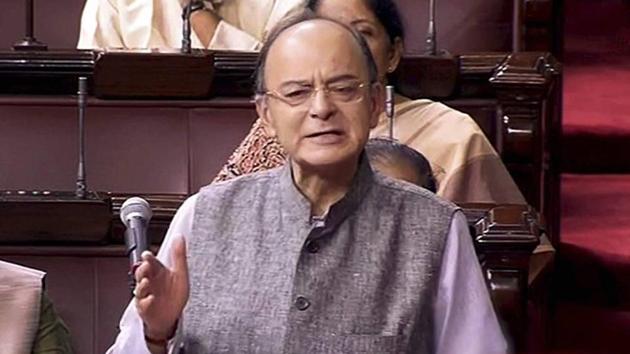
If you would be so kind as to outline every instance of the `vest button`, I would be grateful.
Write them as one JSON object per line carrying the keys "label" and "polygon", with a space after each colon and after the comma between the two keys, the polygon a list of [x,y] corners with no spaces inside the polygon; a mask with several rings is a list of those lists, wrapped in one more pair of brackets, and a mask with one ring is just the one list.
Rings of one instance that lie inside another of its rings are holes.
{"label": "vest button", "polygon": [[307,252],[312,253],[317,253],[319,250],[319,245],[317,241],[313,240],[309,240],[306,244],[306,248]]}
{"label": "vest button", "polygon": [[310,305],[310,304],[309,300],[302,296],[298,296],[295,301],[295,305],[296,307],[299,311],[303,311],[307,309]]}

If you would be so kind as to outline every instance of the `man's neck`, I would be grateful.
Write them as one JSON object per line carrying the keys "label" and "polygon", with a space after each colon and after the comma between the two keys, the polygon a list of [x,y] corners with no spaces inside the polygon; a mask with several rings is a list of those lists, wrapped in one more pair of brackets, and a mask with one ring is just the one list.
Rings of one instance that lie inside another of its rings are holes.
{"label": "man's neck", "polygon": [[350,188],[354,177],[358,168],[358,161],[356,160],[343,166],[336,166],[327,168],[323,171],[301,167],[296,163],[292,161],[291,164],[293,179],[296,186],[300,191],[311,203],[311,216],[320,216],[326,213],[332,205],[344,197]]}

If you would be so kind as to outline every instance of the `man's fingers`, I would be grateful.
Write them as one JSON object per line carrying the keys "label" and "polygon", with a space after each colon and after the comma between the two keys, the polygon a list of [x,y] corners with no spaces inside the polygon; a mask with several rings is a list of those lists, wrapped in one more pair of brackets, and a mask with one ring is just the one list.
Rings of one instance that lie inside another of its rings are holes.
{"label": "man's fingers", "polygon": [[140,316],[143,320],[147,313],[151,311],[150,309],[155,300],[155,297],[152,293],[144,298],[140,299],[136,299],[136,307],[137,311]]}
{"label": "man's fingers", "polygon": [[149,251],[142,252],[142,260],[141,264],[137,267],[134,275],[136,282],[140,282],[142,278],[152,278],[158,275],[159,273],[164,267],[160,261]]}
{"label": "man's fingers", "polygon": [[155,257],[151,251],[146,250],[142,252],[141,256],[142,260],[147,260],[147,261],[151,259],[155,259]]}
{"label": "man's fingers", "polygon": [[140,280],[136,285],[136,286],[134,290],[134,294],[137,299],[142,299],[148,296],[151,292],[149,279],[145,277]]}
{"label": "man's fingers", "polygon": [[172,256],[173,258],[173,272],[180,274],[183,276],[188,277],[188,271],[186,251],[186,246],[185,237],[181,236],[174,240],[174,244]]}

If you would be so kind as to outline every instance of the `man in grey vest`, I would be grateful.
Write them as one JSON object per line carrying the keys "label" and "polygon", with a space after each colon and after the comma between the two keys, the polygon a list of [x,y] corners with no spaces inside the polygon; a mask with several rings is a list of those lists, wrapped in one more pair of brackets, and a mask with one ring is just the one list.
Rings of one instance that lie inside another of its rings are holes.
{"label": "man in grey vest", "polygon": [[370,129],[375,125],[382,109],[383,89],[378,83],[374,61],[364,40],[345,25],[304,14],[290,19],[272,31],[262,51],[257,80],[256,108],[270,135],[278,139],[291,158],[284,167],[210,185],[186,201],[175,216],[158,257],[146,252],[136,274],[135,298],[121,319],[121,332],[108,353],[166,353],[182,349],[188,353],[505,353],[507,346],[490,301],[463,214],[459,209],[422,188],[374,173],[363,153]]}

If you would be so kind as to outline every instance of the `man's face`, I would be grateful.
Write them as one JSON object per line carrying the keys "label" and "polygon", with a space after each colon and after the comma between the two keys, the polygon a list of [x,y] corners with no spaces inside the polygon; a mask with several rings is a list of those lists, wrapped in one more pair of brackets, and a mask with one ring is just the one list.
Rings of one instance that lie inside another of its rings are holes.
{"label": "man's face", "polygon": [[290,28],[280,35],[270,49],[266,62],[265,73],[265,84],[269,93],[257,102],[257,109],[269,135],[276,137],[295,163],[307,168],[316,169],[342,165],[356,161],[368,138],[369,130],[376,125],[381,107],[382,95],[380,86],[370,86],[367,66],[359,45],[347,30],[329,21],[315,20],[301,23]]}

